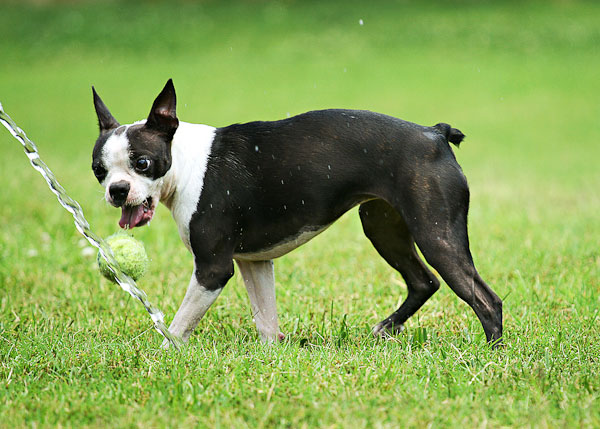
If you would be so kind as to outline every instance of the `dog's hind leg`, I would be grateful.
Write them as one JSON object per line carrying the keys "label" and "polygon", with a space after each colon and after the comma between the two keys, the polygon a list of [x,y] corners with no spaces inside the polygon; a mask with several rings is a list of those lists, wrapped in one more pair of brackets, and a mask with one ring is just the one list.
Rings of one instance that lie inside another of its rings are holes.
{"label": "dog's hind leg", "polygon": [[384,200],[372,200],[361,205],[359,212],[364,231],[380,255],[394,268],[399,271],[406,283],[408,290],[408,296],[399,308],[388,317],[373,328],[373,333],[377,335],[384,335],[402,330],[404,322],[418,310],[435,292],[440,286],[439,280],[427,268],[416,251],[413,239],[402,216]]}
{"label": "dog's hind leg", "polygon": [[263,342],[275,342],[283,339],[284,335],[279,331],[275,292],[275,282],[273,261],[250,261],[236,260],[241,273],[250,299],[253,318],[258,330],[260,337]]}
{"label": "dog's hind leg", "polygon": [[[417,245],[427,261],[441,276],[454,292],[472,308],[481,322],[488,342],[497,343],[502,335],[502,301],[483,280],[475,268],[469,246],[467,226],[467,217],[469,202],[469,192],[466,180],[458,168],[434,165],[428,170],[433,173],[421,177],[420,181],[398,200],[394,204],[402,213]],[[428,193],[423,193],[422,189],[428,189]]]}
{"label": "dog's hind leg", "polygon": [[488,342],[496,343],[502,337],[502,301],[484,281],[475,268],[469,248],[466,232],[466,222],[461,221],[456,225],[452,223],[441,225],[430,221],[427,227],[419,228],[419,232],[416,237],[417,244],[428,262],[434,267],[454,292],[464,301],[471,306],[482,324]]}

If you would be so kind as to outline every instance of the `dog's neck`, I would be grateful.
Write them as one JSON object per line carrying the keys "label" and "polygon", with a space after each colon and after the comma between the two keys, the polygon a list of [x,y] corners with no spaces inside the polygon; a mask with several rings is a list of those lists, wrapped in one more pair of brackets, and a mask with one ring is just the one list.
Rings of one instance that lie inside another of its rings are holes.
{"label": "dog's neck", "polygon": [[197,202],[203,183],[204,175],[215,132],[215,128],[205,125],[180,122],[172,141],[171,153],[172,157],[172,164],[170,170],[159,180],[162,180],[160,201],[174,213],[181,199]]}

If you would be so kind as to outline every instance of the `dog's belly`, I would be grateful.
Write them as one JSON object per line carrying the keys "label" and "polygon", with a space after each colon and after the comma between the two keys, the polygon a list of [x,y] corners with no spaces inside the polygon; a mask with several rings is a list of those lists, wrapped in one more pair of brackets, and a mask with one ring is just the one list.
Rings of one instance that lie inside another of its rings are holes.
{"label": "dog's belly", "polygon": [[296,235],[289,237],[278,243],[261,250],[250,252],[245,252],[241,251],[234,253],[233,257],[236,259],[250,261],[261,261],[275,259],[288,253],[315,237],[329,227],[330,225],[304,228]]}

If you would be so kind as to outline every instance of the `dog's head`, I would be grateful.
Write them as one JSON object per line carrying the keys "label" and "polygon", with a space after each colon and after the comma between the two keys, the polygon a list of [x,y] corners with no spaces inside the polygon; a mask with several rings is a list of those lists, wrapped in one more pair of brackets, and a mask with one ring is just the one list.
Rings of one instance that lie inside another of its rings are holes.
{"label": "dog's head", "polygon": [[170,78],[164,88],[155,100],[147,119],[130,125],[120,125],[92,87],[94,104],[98,119],[100,134],[94,146],[92,169],[97,179],[105,188],[105,198],[111,205],[122,208],[122,215],[119,224],[122,228],[131,228],[147,224],[153,217],[156,206],[160,200],[163,180],[171,166],[171,142],[179,124],[176,114],[176,97],[173,83]]}

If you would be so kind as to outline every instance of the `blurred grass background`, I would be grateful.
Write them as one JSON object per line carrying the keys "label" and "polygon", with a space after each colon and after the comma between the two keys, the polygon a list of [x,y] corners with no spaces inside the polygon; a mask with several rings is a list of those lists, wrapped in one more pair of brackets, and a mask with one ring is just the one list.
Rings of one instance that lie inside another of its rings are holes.
{"label": "blurred grass background", "polygon": [[[104,237],[117,230],[118,213],[106,205],[91,171],[91,150],[98,131],[89,87],[93,84],[120,123],[142,119],[168,77],[175,80],[180,120],[221,126],[240,121],[278,119],[308,110],[333,107],[369,109],[427,125],[445,121],[462,130],[468,137],[456,154],[470,182],[472,193],[470,224],[472,249],[479,271],[505,301],[506,351],[492,355],[481,341],[481,328],[473,313],[444,286],[409,323],[401,342],[383,345],[370,341],[367,328],[389,314],[406,291],[399,276],[384,264],[362,234],[354,212],[307,245],[276,263],[282,329],[290,335],[290,345],[272,355],[258,346],[241,280],[233,279],[193,336],[190,355],[171,359],[153,353],[160,341],[143,310],[115,287],[100,279],[72,222],[7,131],[0,133],[0,305],[2,425],[30,425],[47,419],[48,424],[136,426],[138,412],[153,426],[176,420],[211,425],[407,425],[599,425],[598,343],[600,138],[600,3],[588,1],[513,2],[509,1],[351,2],[290,1],[58,2],[0,3],[0,99],[5,109],[39,146],[41,155],[70,194],[81,203],[93,228]],[[151,227],[136,231],[153,260],[151,273],[139,283],[170,320],[183,295],[192,265],[166,209],[160,208]],[[335,357],[346,357],[357,365],[329,374]],[[422,349],[412,350],[412,342],[419,332],[429,332]],[[275,386],[272,391],[248,381],[255,378]],[[361,379],[366,367],[380,382]],[[391,408],[382,391],[401,402]],[[256,359],[256,365],[238,361],[246,355]],[[323,346],[307,353],[306,342]],[[223,368],[233,368],[232,381],[223,372]],[[355,402],[355,394],[369,399]]]}

